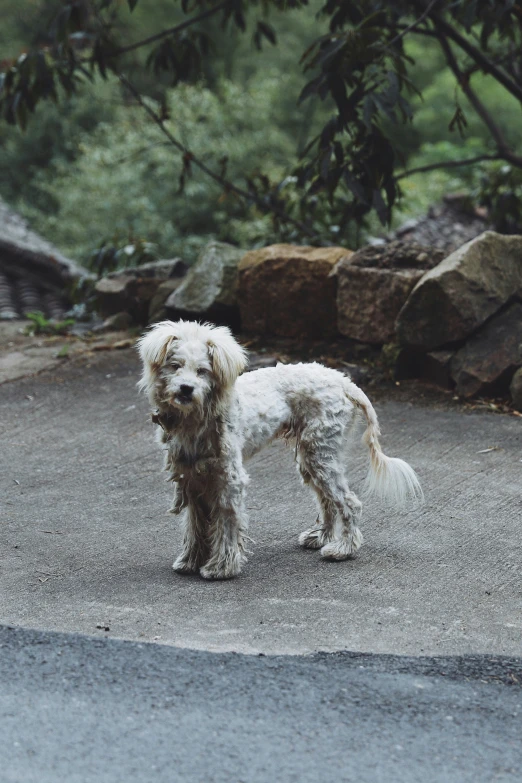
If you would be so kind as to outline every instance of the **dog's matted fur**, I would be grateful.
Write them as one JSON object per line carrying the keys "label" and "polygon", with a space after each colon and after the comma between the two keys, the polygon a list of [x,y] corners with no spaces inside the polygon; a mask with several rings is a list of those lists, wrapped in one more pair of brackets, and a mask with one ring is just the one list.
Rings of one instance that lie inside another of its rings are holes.
{"label": "dog's matted fur", "polygon": [[199,572],[207,580],[236,577],[246,561],[245,540],[246,530],[245,491],[249,478],[242,463],[277,437],[293,440],[301,480],[315,491],[321,511],[317,527],[303,532],[298,539],[302,546],[321,550],[322,557],[331,560],[347,560],[364,542],[358,526],[362,504],[349,488],[344,467],[346,441],[356,414],[361,411],[368,425],[362,438],[369,450],[370,464],[365,488],[401,507],[408,499],[423,495],[416,474],[405,461],[385,456],[379,444],[379,427],[376,414],[367,396],[344,374],[316,363],[275,366],[241,375],[247,364],[246,354],[227,328],[184,321],[164,321],[153,326],[138,342],[144,371],[138,386],[148,394],[161,441],[166,451],[166,467],[176,485],[173,513],[185,511],[183,550],[172,566],[179,573]]}

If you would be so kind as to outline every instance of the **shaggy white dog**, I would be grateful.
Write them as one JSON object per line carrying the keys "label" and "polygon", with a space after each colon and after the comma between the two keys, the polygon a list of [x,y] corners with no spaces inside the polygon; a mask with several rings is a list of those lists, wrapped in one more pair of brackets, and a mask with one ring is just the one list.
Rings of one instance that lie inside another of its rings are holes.
{"label": "shaggy white dog", "polygon": [[318,526],[299,535],[301,546],[321,550],[321,555],[328,560],[343,560],[354,554],[364,541],[358,526],[362,504],[347,484],[344,465],[346,440],[357,412],[362,412],[368,425],[362,439],[369,449],[370,465],[366,489],[398,505],[422,493],[417,477],[407,462],[385,456],[379,446],[379,426],[375,412],[367,396],[343,374],[315,363],[260,369],[240,376],[247,363],[246,354],[227,328],[182,321],[164,321],[153,326],[138,342],[144,371],[138,386],[147,393],[154,410],[152,418],[159,427],[160,438],[166,451],[166,467],[177,487],[172,512],[179,513],[186,508],[183,549],[172,568],[179,573],[199,572],[206,579],[223,579],[238,575],[247,559],[245,549],[246,528],[245,491],[249,478],[242,463],[277,437],[293,441],[300,476],[316,493],[320,510]]}

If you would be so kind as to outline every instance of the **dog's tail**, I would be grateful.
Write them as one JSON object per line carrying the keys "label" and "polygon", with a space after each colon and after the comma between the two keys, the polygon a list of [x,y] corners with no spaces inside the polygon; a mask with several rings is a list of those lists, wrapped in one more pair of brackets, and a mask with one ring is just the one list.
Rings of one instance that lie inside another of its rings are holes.
{"label": "dog's tail", "polygon": [[364,490],[366,495],[377,496],[389,501],[398,507],[404,507],[410,500],[423,500],[423,492],[416,474],[409,464],[398,458],[392,458],[385,455],[382,450],[379,442],[380,430],[376,413],[370,401],[363,391],[352,382],[346,379],[345,384],[345,393],[350,400],[363,414],[367,423],[367,427],[363,435],[363,441],[369,450],[370,458],[370,467],[366,478]]}

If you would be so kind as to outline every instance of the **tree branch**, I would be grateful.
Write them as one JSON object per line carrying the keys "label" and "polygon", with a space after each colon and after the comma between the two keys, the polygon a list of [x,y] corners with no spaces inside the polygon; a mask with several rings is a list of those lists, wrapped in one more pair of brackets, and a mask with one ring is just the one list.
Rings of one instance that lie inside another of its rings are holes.
{"label": "tree branch", "polygon": [[466,38],[459,33],[447,22],[434,15],[435,21],[440,22],[443,32],[474,60],[479,64],[483,71],[493,76],[509,92],[522,103],[522,88],[513,80],[492,62],[478,49],[468,42]]}
{"label": "tree branch", "polygon": [[224,0],[196,16],[170,28],[168,28],[147,38],[117,49],[110,55],[112,57],[124,54],[155,42],[171,35],[176,34],[193,25],[208,18],[222,10],[228,5],[230,5],[230,0]]}
{"label": "tree branch", "polygon": [[427,7],[419,17],[409,25],[401,26],[401,32],[394,37],[386,46],[386,48],[390,48],[408,33],[415,32],[417,27],[429,16],[429,14],[439,0],[432,0]]}
{"label": "tree branch", "polygon": [[500,129],[489,112],[480,100],[470,85],[469,76],[461,70],[449,43],[442,34],[439,40],[449,66],[456,78],[458,84],[468,99],[477,114],[488,129],[497,146],[500,156],[514,165],[518,167],[522,167],[522,158],[514,153],[510,148]]}
{"label": "tree branch", "polygon": [[395,29],[405,32],[408,31],[413,33],[413,34],[425,36],[438,39],[439,35],[432,29],[426,27],[420,28],[416,26],[413,30],[409,31],[409,25],[399,24],[395,25]]}
{"label": "tree branch", "polygon": [[504,156],[499,154],[496,155],[483,155],[461,160],[441,162],[422,166],[407,170],[395,176],[396,181],[406,178],[413,175],[439,169],[460,167],[486,161],[504,160]]}
{"label": "tree branch", "polygon": [[493,120],[491,116],[471,87],[468,76],[461,70],[448,42],[443,36],[441,36],[440,43],[449,66],[457,79],[457,83],[464,93],[479,116],[485,124],[500,150],[507,149],[507,144],[500,129]]}
{"label": "tree branch", "polygon": [[[484,72],[488,73],[494,77],[509,92],[522,103],[522,88],[513,80],[493,63],[489,59],[482,51],[474,46],[448,22],[432,10],[428,10],[425,4],[424,0],[412,0],[415,7],[422,12],[428,11],[427,15],[440,30],[440,32],[452,40],[478,64]],[[438,39],[441,40],[440,34]]]}
{"label": "tree branch", "polygon": [[191,150],[174,137],[165,125],[162,119],[143,99],[136,87],[122,74],[117,74],[120,81],[129,91],[140,105],[149,115],[176,149],[189,159],[191,163],[224,188],[225,192],[233,192],[244,200],[253,202],[263,213],[272,213],[285,223],[292,225],[305,235],[311,238],[317,238],[317,234],[304,224],[293,218],[275,204],[268,204],[256,195],[237,186],[227,180],[222,176],[211,169],[194,155]]}

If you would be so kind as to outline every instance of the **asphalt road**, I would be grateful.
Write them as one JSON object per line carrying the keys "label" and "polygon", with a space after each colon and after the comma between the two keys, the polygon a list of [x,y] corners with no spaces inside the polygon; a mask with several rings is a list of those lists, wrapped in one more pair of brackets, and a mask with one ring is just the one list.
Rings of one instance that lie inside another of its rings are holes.
{"label": "asphalt road", "polygon": [[[299,549],[296,536],[315,521],[315,508],[296,478],[291,450],[278,443],[251,461],[249,503],[254,552],[241,578],[220,584],[174,574],[170,567],[181,537],[174,518],[168,515],[170,489],[163,478],[145,401],[136,394],[138,367],[134,353],[112,351],[0,386],[0,490],[3,502],[0,526],[0,699],[0,783],[142,783],[167,781],[233,783],[353,781],[357,783],[456,783],[522,780],[522,597],[520,586],[522,507],[521,421],[512,417],[436,409],[420,404],[384,401],[377,404],[387,453],[408,459],[421,474],[427,505],[401,514],[373,503],[366,507],[363,528],[366,544],[354,560],[342,563],[321,563],[317,553]],[[356,449],[349,469],[355,489],[365,474],[364,452]]]}
{"label": "asphalt road", "polygon": [[463,658],[403,658],[342,653],[304,657],[262,657],[183,650],[171,647],[4,628],[0,628],[0,778],[3,783],[135,783],[189,781],[216,783],[324,783],[346,781],[357,783],[474,783],[522,780],[522,666],[520,660],[480,657]]}
{"label": "asphalt road", "polygon": [[[323,650],[348,650],[409,655],[488,654],[520,655],[522,651],[522,597],[519,578],[522,555],[522,421],[516,417],[435,409],[419,404],[383,401],[377,405],[386,453],[407,459],[419,472],[426,495],[425,507],[402,514],[373,502],[365,507],[362,527],[366,543],[353,560],[340,563],[322,563],[317,552],[302,550],[297,543],[298,533],[314,524],[316,511],[309,493],[297,480],[292,450],[277,443],[248,463],[252,479],[248,502],[254,551],[240,579],[219,583],[173,574],[171,566],[181,538],[176,519],[168,514],[171,490],[161,471],[161,453],[155,444],[145,400],[137,395],[138,361],[133,351],[110,351],[38,376],[0,385],[0,492],[4,501],[0,526],[0,622],[37,628],[150,641],[204,650],[299,654]],[[356,491],[365,473],[365,453],[357,446],[349,470]]]}

